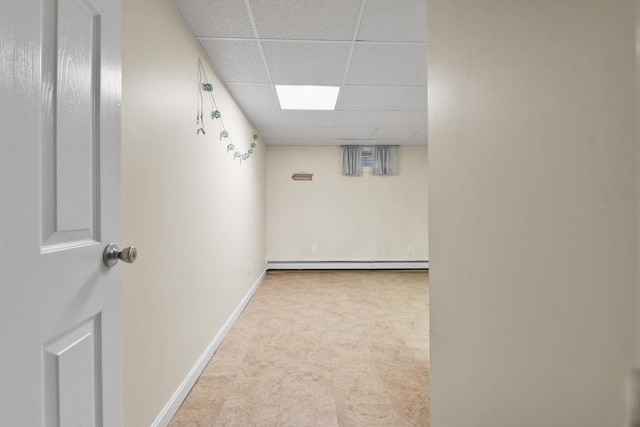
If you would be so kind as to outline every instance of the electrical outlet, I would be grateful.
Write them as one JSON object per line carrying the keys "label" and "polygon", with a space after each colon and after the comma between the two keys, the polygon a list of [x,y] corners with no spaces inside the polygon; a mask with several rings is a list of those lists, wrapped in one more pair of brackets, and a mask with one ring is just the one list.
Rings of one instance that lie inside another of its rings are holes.
{"label": "electrical outlet", "polygon": [[412,255],[413,253],[413,246],[409,245],[410,246],[407,246],[406,252],[408,255]]}
{"label": "electrical outlet", "polygon": [[318,253],[318,246],[316,245],[312,245],[311,250],[312,255],[317,255]]}

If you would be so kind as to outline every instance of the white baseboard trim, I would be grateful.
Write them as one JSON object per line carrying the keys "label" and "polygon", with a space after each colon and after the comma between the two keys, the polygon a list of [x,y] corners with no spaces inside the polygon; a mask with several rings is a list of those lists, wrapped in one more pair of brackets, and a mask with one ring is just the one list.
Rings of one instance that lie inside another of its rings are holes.
{"label": "white baseboard trim", "polygon": [[195,364],[150,427],[166,427],[173,417],[215,352],[254,294],[266,276],[267,269],[265,269],[227,320]]}
{"label": "white baseboard trim", "polygon": [[429,269],[429,260],[421,260],[419,261],[271,261],[267,262],[267,270],[276,270],[280,269],[289,270],[338,270],[361,269],[365,270],[380,269],[392,270],[395,269]]}

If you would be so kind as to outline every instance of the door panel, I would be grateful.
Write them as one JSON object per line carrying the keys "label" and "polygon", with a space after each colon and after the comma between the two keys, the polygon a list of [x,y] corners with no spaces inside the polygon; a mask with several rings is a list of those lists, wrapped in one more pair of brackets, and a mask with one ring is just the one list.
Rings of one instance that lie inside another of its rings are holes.
{"label": "door panel", "polygon": [[49,3],[44,18],[47,22],[43,30],[43,56],[48,60],[42,64],[44,99],[51,102],[44,103],[42,113],[44,121],[42,168],[42,209],[43,251],[47,252],[62,244],[79,243],[83,244],[99,240],[95,232],[99,229],[97,204],[99,183],[96,174],[98,164],[97,153],[99,133],[97,115],[100,102],[100,15],[86,0],[60,0]]}
{"label": "door panel", "polygon": [[85,426],[100,425],[101,402],[98,398],[100,391],[100,368],[99,355],[100,351],[99,324],[99,317],[95,317],[57,338],[43,347],[44,375],[45,426],[58,426],[58,419],[61,426]]}
{"label": "door panel", "polygon": [[121,0],[24,0],[5,4],[0,19],[0,226],[0,344],[0,426],[121,426],[120,310],[120,264],[109,270],[102,262],[102,251],[109,242],[119,243],[120,215],[120,88]]}

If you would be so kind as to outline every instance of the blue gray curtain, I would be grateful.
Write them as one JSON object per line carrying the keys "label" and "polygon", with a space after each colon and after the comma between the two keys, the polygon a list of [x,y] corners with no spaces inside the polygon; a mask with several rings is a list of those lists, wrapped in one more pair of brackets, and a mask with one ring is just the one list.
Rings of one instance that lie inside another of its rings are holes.
{"label": "blue gray curtain", "polygon": [[397,146],[372,146],[373,166],[373,175],[397,175]]}
{"label": "blue gray curtain", "polygon": [[362,146],[343,146],[343,153],[342,174],[349,176],[360,176],[362,173]]}

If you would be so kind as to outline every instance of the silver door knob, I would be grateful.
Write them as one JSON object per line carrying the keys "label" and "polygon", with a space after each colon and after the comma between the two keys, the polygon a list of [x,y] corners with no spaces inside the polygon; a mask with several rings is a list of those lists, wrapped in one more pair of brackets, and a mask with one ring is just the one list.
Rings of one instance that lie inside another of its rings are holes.
{"label": "silver door knob", "polygon": [[113,243],[108,244],[103,253],[103,261],[106,266],[110,268],[117,264],[118,260],[121,260],[127,263],[132,263],[136,260],[137,256],[137,251],[136,247],[132,246],[120,250],[118,246]]}

